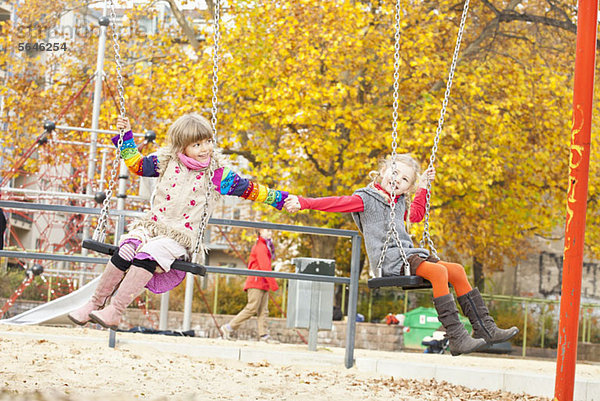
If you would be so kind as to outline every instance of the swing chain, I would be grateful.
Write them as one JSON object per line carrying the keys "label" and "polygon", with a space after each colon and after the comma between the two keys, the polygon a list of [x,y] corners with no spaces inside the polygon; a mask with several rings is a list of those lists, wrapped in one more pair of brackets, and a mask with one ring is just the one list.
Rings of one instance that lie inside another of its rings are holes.
{"label": "swing chain", "polygon": [[221,35],[220,28],[220,0],[215,0],[214,5],[214,33],[213,65],[212,84],[212,113],[211,122],[213,130],[213,138],[216,143],[217,137],[217,125],[218,103],[218,83],[219,61],[219,51]]}
{"label": "swing chain", "polygon": [[[465,0],[456,42],[451,65],[449,70],[449,74],[443,102],[437,127],[429,163],[428,168],[432,168],[435,162],[438,145],[443,127],[446,110],[449,100],[455,71],[458,58],[469,7],[470,0]],[[429,232],[430,205],[431,193],[431,182],[428,180],[426,190],[426,201],[423,236],[420,243],[423,248],[428,244],[433,255],[439,258],[432,239]]]}
{"label": "swing chain", "polygon": [[209,215],[209,204],[211,197],[213,189],[211,185],[215,170],[215,166],[213,166],[213,160],[210,161],[209,171],[206,172],[207,176],[205,188],[205,203],[203,207],[203,213],[201,219],[201,223],[196,240],[194,250],[192,256],[192,263],[203,263],[203,260],[199,260],[205,255],[201,254],[201,244],[203,243],[207,225],[208,225]]}
{"label": "swing chain", "polygon": [[115,58],[117,78],[117,89],[119,97],[119,110],[122,117],[126,117],[125,97],[124,95],[125,91],[123,83],[122,68],[122,64],[120,52],[119,37],[118,31],[116,28],[116,14],[113,0],[107,0],[110,7],[110,18],[112,22],[112,31],[113,49],[115,54]]}
{"label": "swing chain", "polygon": [[[220,0],[215,0],[214,7],[214,30],[213,34],[214,38],[213,58],[212,94],[211,123],[213,131],[213,144],[216,145],[217,139],[218,95],[218,90],[219,54],[221,34],[220,29],[220,15],[221,9],[220,4]],[[201,248],[208,223],[209,217],[209,204],[213,189],[211,184],[217,167],[213,165],[214,159],[211,161],[208,169],[205,190],[205,200],[201,222],[192,257],[192,263],[203,263],[204,255],[200,255]]]}
{"label": "swing chain", "polygon": [[390,220],[386,237],[377,266],[376,271],[377,276],[382,276],[382,265],[389,246],[392,235],[397,245],[400,250],[405,270],[405,275],[410,275],[410,268],[406,254],[399,237],[395,222],[396,218],[396,182],[397,172],[396,167],[397,145],[398,114],[399,100],[399,80],[400,58],[400,13],[401,11],[400,0],[397,0],[395,11],[395,32],[394,36],[395,40],[394,49],[394,67],[393,102],[392,125],[392,145],[391,164],[392,174],[390,200]]}
{"label": "swing chain", "polygon": [[[111,176],[107,187],[106,196],[103,202],[99,218],[92,238],[97,241],[104,242],[106,234],[106,228],[108,220],[108,211],[113,190],[115,186],[120,159],[119,155],[113,159]],[[117,146],[119,152],[123,143],[123,132],[121,130]]]}
{"label": "swing chain", "polygon": [[[123,144],[124,130],[119,129],[119,138],[117,144],[117,156],[113,159],[111,176],[107,187],[106,196],[103,202],[96,228],[93,235],[93,239],[97,241],[104,242],[106,235],[106,228],[108,220],[108,211],[113,191],[116,184],[117,177],[120,160],[120,152]],[[126,113],[124,94],[123,78],[121,71],[122,66],[121,61],[119,41],[119,36],[116,27],[116,15],[113,0],[107,0],[110,10],[110,16],[112,31],[113,48],[115,53],[115,57],[117,76],[117,86],[119,97],[119,109],[121,116],[125,117]]]}

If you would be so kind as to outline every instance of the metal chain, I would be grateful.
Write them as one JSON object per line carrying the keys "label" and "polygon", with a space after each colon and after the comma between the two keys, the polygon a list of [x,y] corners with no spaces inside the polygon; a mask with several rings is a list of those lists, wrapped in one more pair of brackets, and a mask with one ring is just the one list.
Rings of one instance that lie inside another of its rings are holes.
{"label": "metal chain", "polygon": [[218,94],[218,83],[219,61],[220,39],[221,39],[220,26],[220,0],[215,0],[214,7],[214,30],[213,34],[214,38],[213,61],[213,72],[212,79],[213,83],[212,88],[212,113],[211,122],[213,130],[213,137],[216,143],[218,135],[217,130]]}
{"label": "metal chain", "polygon": [[122,65],[120,53],[119,36],[118,32],[116,28],[116,14],[113,0],[107,0],[110,8],[110,18],[112,22],[112,33],[113,47],[115,55],[116,70],[117,76],[117,87],[119,98],[119,107],[122,118],[126,116],[126,112],[124,92],[123,77],[121,72],[122,68]]}
{"label": "metal chain", "polygon": [[[457,36],[452,62],[450,68],[443,102],[441,110],[431,155],[428,168],[432,168],[434,165],[440,137],[444,122],[444,118],[449,99],[460,48],[466,20],[468,14],[469,4],[470,0],[465,0],[460,24]],[[426,208],[424,222],[424,227],[423,236],[420,242],[422,247],[429,246],[433,255],[438,258],[437,251],[431,238],[429,231],[430,205],[431,191],[431,182],[428,180],[426,190]]]}
{"label": "metal chain", "polygon": [[211,185],[215,170],[216,170],[215,165],[214,158],[210,163],[209,170],[205,173],[207,176],[205,188],[205,202],[203,208],[203,213],[201,219],[201,223],[196,240],[194,250],[192,256],[192,262],[197,263],[202,263],[201,257],[201,245],[203,242],[206,229],[209,219],[209,204],[211,197],[212,191],[214,190]]}
{"label": "metal chain", "polygon": [[[97,225],[92,238],[97,241],[104,242],[106,235],[106,228],[108,220],[108,211],[114,187],[116,183],[120,160],[120,153],[123,142],[124,130],[119,129],[119,138],[117,144],[117,154],[112,164],[112,170],[105,197],[101,210]],[[114,48],[117,77],[117,86],[119,97],[119,105],[120,113],[122,117],[126,116],[123,79],[121,72],[122,65],[121,61],[119,41],[119,36],[116,27],[116,15],[113,0],[107,0],[110,10],[110,18],[112,30],[113,50]]]}
{"label": "metal chain", "polygon": [[400,15],[401,9],[400,0],[397,0],[395,11],[395,32],[394,36],[395,40],[394,49],[394,72],[393,76],[394,80],[393,88],[392,141],[391,167],[392,171],[392,186],[390,196],[390,220],[386,237],[380,257],[376,268],[377,276],[381,276],[381,268],[386,255],[391,237],[393,237],[401,253],[406,275],[410,274],[407,257],[399,237],[395,222],[396,217],[396,213],[395,209],[396,205],[395,199],[396,195],[396,180],[397,174],[396,167],[397,145],[397,139],[399,96],[399,80],[400,58]]}
{"label": "metal chain", "polygon": [[[212,97],[211,121],[213,133],[213,145],[216,146],[217,140],[218,95],[218,88],[219,56],[221,34],[220,31],[220,0],[215,0],[213,36],[214,40],[213,56]],[[213,190],[212,186],[212,182],[216,168],[215,163],[213,158],[206,173],[207,175],[205,190],[205,200],[201,222],[192,256],[192,262],[196,263],[200,263],[200,252],[209,218],[209,204]]]}

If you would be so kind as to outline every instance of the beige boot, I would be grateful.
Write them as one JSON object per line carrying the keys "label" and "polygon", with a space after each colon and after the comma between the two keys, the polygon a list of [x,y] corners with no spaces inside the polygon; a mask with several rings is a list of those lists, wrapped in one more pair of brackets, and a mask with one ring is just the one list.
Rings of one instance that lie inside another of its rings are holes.
{"label": "beige boot", "polygon": [[98,285],[90,300],[83,306],[68,314],[70,320],[79,325],[84,325],[90,321],[89,313],[101,309],[105,304],[108,299],[114,292],[125,275],[125,272],[117,268],[113,263],[109,261],[101,277]]}
{"label": "beige boot", "polygon": [[90,313],[90,319],[106,328],[116,329],[121,319],[123,312],[132,301],[143,291],[145,286],[152,277],[154,275],[143,268],[133,265],[126,274],[116,294],[112,297],[110,305],[101,310]]}

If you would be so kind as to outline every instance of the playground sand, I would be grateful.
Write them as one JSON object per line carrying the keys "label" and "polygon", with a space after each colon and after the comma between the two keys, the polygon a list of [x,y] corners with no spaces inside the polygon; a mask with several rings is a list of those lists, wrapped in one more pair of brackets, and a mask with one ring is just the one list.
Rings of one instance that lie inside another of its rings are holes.
{"label": "playground sand", "polygon": [[[342,366],[276,364],[266,361],[249,363],[236,360],[185,355],[179,352],[170,352],[169,348],[190,345],[251,347],[253,351],[268,350],[299,350],[299,346],[222,340],[123,333],[118,333],[117,348],[108,348],[108,331],[82,328],[0,325],[0,374],[0,401],[9,400],[162,400],[321,400],[325,401],[350,400],[496,400],[547,400],[543,398],[497,391],[475,390],[442,382],[409,380],[360,371],[356,368],[346,369]],[[497,364],[505,364],[506,370],[514,366],[515,359],[494,358]],[[468,362],[477,365],[477,359],[460,358],[452,358],[452,363]],[[331,354],[337,351],[321,348],[313,355]],[[591,376],[597,374],[600,368],[596,366],[583,373]],[[154,341],[164,345],[160,351],[149,345]],[[535,360],[531,361],[531,371],[541,371]],[[414,359],[424,355],[415,354]]]}

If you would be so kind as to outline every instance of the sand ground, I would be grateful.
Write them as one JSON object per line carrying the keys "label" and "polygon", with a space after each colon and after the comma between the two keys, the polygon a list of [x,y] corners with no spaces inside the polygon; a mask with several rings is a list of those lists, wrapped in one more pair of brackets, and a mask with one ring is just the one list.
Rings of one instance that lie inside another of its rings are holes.
{"label": "sand ground", "polygon": [[[117,348],[108,348],[108,331],[89,328],[51,327],[41,326],[12,326],[0,324],[0,400],[251,400],[321,400],[326,401],[349,400],[547,400],[539,397],[496,391],[474,390],[442,382],[409,380],[362,371],[356,368],[346,369],[343,364],[334,366],[319,363],[320,356],[342,354],[343,350],[320,347],[314,355],[315,365],[294,363],[248,362],[216,357],[189,356],[172,350],[198,345],[224,348],[232,343],[225,340],[119,333]],[[494,364],[510,369],[519,365],[521,369],[547,374],[548,362],[528,361],[506,358],[494,358]],[[247,347],[259,352],[263,350],[306,351],[306,346],[235,341],[235,347]],[[462,364],[470,366],[489,366],[491,358],[437,355],[440,364]],[[577,370],[582,377],[599,377],[600,365],[590,365]],[[356,349],[356,356],[377,356],[384,353]],[[398,353],[407,358],[430,358],[430,355]]]}

